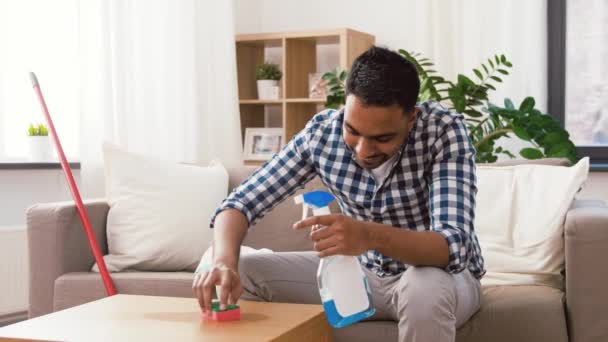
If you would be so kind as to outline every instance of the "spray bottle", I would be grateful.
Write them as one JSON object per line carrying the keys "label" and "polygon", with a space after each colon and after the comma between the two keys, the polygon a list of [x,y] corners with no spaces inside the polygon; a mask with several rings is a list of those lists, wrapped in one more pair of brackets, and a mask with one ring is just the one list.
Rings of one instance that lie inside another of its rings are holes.
{"label": "spray bottle", "polygon": [[[317,273],[317,281],[322,302],[328,322],[335,328],[344,327],[370,317],[375,313],[372,303],[371,292],[367,278],[355,256],[334,255],[321,258]],[[335,199],[331,194],[324,191],[314,191],[294,197],[296,204],[303,204],[303,220],[308,216],[309,208],[312,208],[313,216],[327,215],[331,214],[328,204]],[[312,229],[324,229],[316,227]]]}

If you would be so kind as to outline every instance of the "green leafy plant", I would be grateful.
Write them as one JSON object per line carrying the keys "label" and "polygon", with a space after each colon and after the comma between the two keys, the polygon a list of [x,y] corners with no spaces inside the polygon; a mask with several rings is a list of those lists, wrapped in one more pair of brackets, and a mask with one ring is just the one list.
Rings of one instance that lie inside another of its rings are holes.
{"label": "green leafy plant", "polygon": [[328,81],[327,85],[329,88],[328,94],[326,100],[326,108],[332,108],[337,109],[342,106],[345,102],[345,84],[347,77],[347,71],[337,68],[330,72],[325,73],[322,77],[322,79]]}
{"label": "green leafy plant", "polygon": [[421,83],[418,101],[420,102],[430,100],[441,102],[448,105],[451,110],[465,114],[469,122],[482,122],[484,115],[482,110],[483,106],[487,104],[489,91],[496,90],[496,86],[503,81],[501,77],[509,75],[509,70],[513,66],[504,55],[500,56],[496,55],[486,61],[489,63],[482,63],[480,69],[476,68],[472,70],[479,81],[475,81],[464,75],[458,74],[456,84],[439,75],[437,71],[433,69],[434,65],[428,58],[421,58],[421,53],[411,53],[401,49],[399,52],[404,58],[414,64],[419,74]]}
{"label": "green leafy plant", "polygon": [[[462,74],[458,74],[456,83],[446,79],[433,69],[434,65],[428,58],[424,58],[420,54],[399,50],[401,55],[414,64],[419,74],[421,86],[418,101],[421,102],[430,100],[440,102],[451,110],[464,114],[471,139],[477,151],[476,161],[480,163],[494,163],[500,154],[515,158],[512,152],[496,144],[497,140],[504,137],[509,138],[514,136],[529,143],[532,146],[521,149],[518,154],[527,159],[536,159],[552,157],[569,159],[571,163],[575,163],[577,159],[575,146],[569,138],[569,135],[552,116],[543,113],[535,108],[535,99],[527,96],[517,108],[508,97],[504,102],[504,108],[489,102],[488,93],[495,90],[497,85],[503,82],[502,78],[508,75],[512,65],[505,55],[495,55],[473,71],[476,81]],[[331,87],[326,102],[335,108],[337,99],[344,103],[344,89],[337,87],[341,84]]]}
{"label": "green leafy plant", "polygon": [[280,80],[282,76],[282,73],[278,66],[278,65],[270,63],[265,63],[256,66],[256,80]]}
{"label": "green leafy plant", "polygon": [[47,127],[43,124],[33,125],[35,124],[30,124],[28,130],[28,136],[48,136],[48,131]]}

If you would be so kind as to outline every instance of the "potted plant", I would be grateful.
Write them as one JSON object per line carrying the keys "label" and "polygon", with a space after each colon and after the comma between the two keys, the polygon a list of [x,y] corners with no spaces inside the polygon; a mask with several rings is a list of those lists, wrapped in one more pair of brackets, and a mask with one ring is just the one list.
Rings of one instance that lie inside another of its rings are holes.
{"label": "potted plant", "polygon": [[43,124],[33,125],[35,124],[30,124],[27,132],[28,136],[28,142],[29,154],[30,160],[35,162],[48,161],[52,160],[52,151],[48,135],[48,131],[47,127]]}
{"label": "potted plant", "polygon": [[256,75],[258,94],[258,98],[262,100],[279,100],[279,81],[282,77],[282,73],[277,64],[267,63],[256,66]]}

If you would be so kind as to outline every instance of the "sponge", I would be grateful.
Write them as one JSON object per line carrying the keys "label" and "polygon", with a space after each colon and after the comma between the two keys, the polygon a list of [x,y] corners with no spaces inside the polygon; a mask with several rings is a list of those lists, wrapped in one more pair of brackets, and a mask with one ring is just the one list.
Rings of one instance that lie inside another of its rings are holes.
{"label": "sponge", "polygon": [[206,320],[225,321],[240,320],[240,307],[237,305],[227,305],[225,310],[220,310],[220,303],[217,299],[212,302],[212,309],[205,311],[202,315],[202,319]]}

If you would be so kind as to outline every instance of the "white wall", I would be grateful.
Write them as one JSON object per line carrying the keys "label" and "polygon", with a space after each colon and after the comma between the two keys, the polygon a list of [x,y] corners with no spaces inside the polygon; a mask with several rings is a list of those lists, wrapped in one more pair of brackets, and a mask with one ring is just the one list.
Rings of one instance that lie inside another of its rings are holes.
{"label": "white wall", "polygon": [[[71,199],[66,180],[61,169],[39,170],[4,170],[0,169],[0,227],[5,226],[25,226],[25,210],[34,203],[51,202]],[[73,170],[74,177],[77,184],[80,185],[80,174],[78,170]]]}
{"label": "white wall", "polygon": [[0,327],[2,324],[2,316],[14,314],[20,312],[27,311],[28,307],[29,271],[26,232],[22,227],[0,227]]}
{"label": "white wall", "polygon": [[[67,184],[61,169],[43,170],[0,170],[0,315],[13,313],[27,310],[28,304],[28,287],[29,283],[28,268],[27,238],[25,228],[25,212],[28,207],[36,203],[62,201],[71,199]],[[80,185],[80,174],[78,170],[73,170],[75,181]]]}

